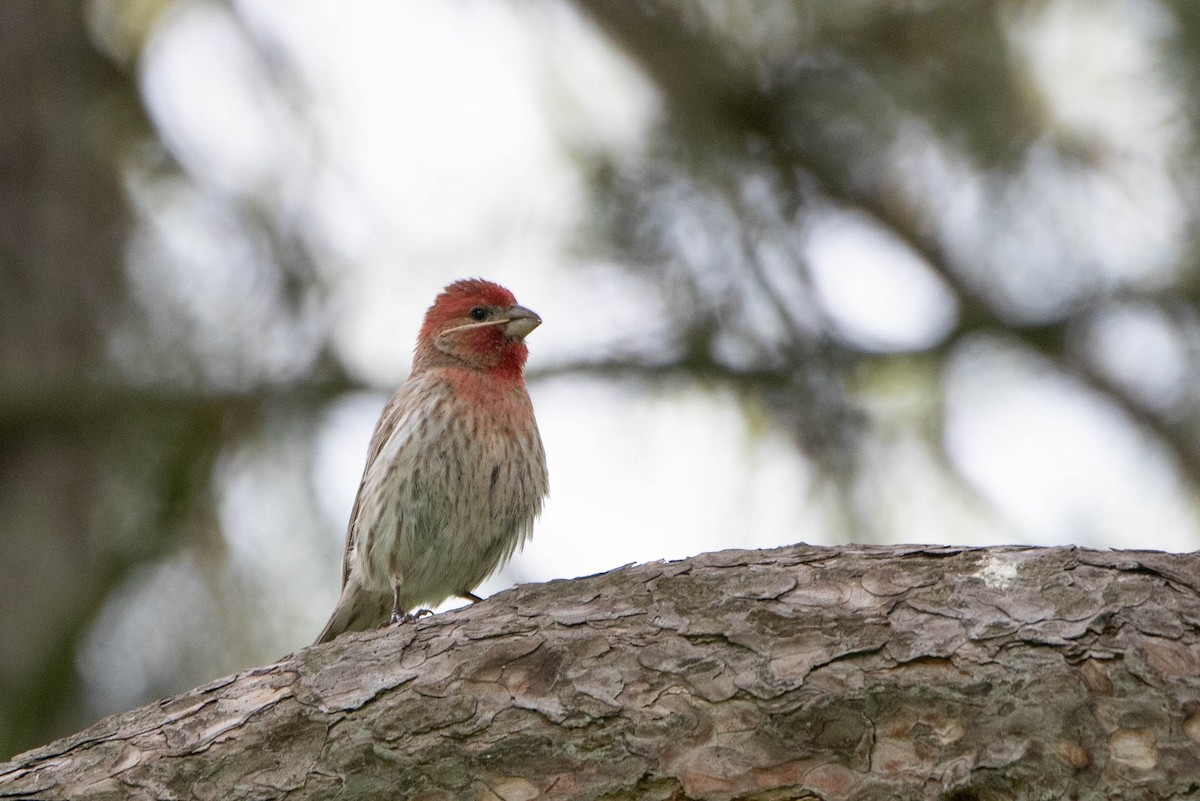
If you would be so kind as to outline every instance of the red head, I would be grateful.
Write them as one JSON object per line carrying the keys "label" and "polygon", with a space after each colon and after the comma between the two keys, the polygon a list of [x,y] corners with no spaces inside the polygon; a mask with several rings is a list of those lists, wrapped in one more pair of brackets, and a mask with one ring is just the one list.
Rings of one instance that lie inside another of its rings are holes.
{"label": "red head", "polygon": [[427,312],[418,338],[413,368],[414,372],[436,366],[460,366],[520,377],[529,353],[523,338],[542,322],[534,312],[517,304],[512,293],[497,284],[480,279],[465,279],[449,284],[437,298]]}

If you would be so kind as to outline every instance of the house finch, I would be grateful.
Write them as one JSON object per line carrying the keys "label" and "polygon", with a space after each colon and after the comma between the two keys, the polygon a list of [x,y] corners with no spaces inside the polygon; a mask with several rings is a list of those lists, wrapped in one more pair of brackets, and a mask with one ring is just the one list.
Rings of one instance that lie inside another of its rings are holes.
{"label": "house finch", "polygon": [[523,338],[542,322],[534,312],[517,304],[513,295],[498,284],[476,279],[450,283],[427,311],[419,334],[410,377],[385,405],[369,445],[366,465],[349,521],[339,602],[316,643],[326,642],[345,631],[362,630],[411,617],[401,614],[421,605],[433,606],[454,595],[478,601],[470,591],[512,555],[528,536],[549,487],[545,455],[522,373],[529,352]]}

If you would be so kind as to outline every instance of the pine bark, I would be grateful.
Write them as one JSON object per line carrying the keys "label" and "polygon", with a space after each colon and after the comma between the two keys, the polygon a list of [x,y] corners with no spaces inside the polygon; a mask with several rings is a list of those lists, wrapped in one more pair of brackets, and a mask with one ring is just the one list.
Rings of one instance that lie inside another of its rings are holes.
{"label": "pine bark", "polygon": [[628,567],[592,577],[514,588],[475,606],[386,630],[350,635],[122,715],[0,765],[0,798],[147,799],[602,799],[884,799],[1195,798],[1200,787],[1200,554],[1101,552],[1077,548],[817,547],[798,545],[769,551],[724,551],[681,561]]}

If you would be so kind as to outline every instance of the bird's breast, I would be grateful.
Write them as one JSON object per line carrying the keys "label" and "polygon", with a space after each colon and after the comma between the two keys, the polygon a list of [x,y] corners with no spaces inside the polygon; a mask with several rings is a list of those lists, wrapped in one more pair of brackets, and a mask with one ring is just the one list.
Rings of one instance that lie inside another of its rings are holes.
{"label": "bird's breast", "polygon": [[499,386],[472,377],[436,382],[420,389],[422,413],[400,417],[364,480],[358,543],[366,548],[359,560],[368,566],[372,584],[384,588],[397,576],[417,594],[414,603],[439,602],[438,591],[449,595],[474,586],[508,556],[528,534],[547,490],[544,454],[528,396],[523,387]]}

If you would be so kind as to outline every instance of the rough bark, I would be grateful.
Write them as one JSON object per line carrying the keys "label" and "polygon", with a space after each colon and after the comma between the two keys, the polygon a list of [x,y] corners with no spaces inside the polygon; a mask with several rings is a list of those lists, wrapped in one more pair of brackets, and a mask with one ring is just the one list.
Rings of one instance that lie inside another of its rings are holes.
{"label": "rough bark", "polygon": [[817,547],[800,545],[769,551],[725,551],[682,561],[625,568],[593,577],[516,588],[473,607],[384,631],[352,635],[122,715],[0,765],[0,797],[119,799],[369,798],[434,799],[881,799],[1194,798],[1200,791],[1200,555],[1093,551],[1075,548]]}

